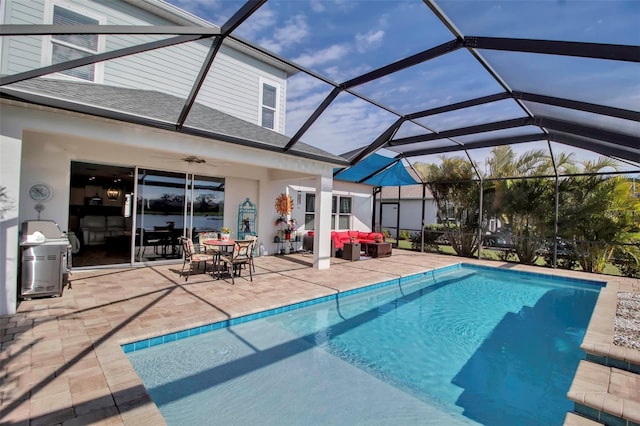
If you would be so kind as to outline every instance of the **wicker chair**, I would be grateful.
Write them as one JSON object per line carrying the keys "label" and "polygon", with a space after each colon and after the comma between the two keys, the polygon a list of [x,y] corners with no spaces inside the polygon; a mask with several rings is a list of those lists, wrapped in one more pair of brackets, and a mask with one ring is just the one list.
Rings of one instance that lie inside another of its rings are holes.
{"label": "wicker chair", "polygon": [[195,247],[192,240],[186,237],[179,237],[182,245],[184,257],[184,261],[181,273],[179,274],[184,275],[184,270],[187,263],[189,264],[189,273],[185,275],[185,281],[187,281],[193,270],[194,264],[198,267],[202,261],[204,264],[204,271],[206,274],[206,266],[207,262],[211,262],[213,264],[214,259],[214,255],[199,252]]}

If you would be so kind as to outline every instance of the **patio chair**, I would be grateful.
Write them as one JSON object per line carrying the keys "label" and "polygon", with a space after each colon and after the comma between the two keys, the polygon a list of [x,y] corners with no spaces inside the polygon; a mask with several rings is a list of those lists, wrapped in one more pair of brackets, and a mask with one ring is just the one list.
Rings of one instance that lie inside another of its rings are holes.
{"label": "patio chair", "polygon": [[256,235],[248,235],[244,237],[246,238],[244,239],[253,241],[252,248],[251,246],[250,253],[250,258],[251,256],[250,265],[254,271],[252,272],[255,272],[255,268],[254,259],[256,249],[258,241],[258,236]]}
{"label": "patio chair", "polygon": [[186,264],[189,263],[189,273],[185,277],[185,281],[187,281],[193,270],[194,264],[198,267],[202,261],[204,264],[204,271],[206,274],[206,266],[207,262],[211,262],[213,265],[214,256],[210,254],[202,253],[196,250],[192,240],[186,237],[180,237],[181,244],[183,249],[184,259],[182,270],[180,274],[183,275]]}
{"label": "patio chair", "polygon": [[250,275],[250,281],[252,281],[252,262],[253,258],[252,251],[255,241],[253,240],[237,240],[234,244],[233,252],[228,255],[221,254],[220,258],[221,264],[223,264],[230,275],[232,279],[232,284],[235,284],[234,276],[237,271],[239,277],[241,274],[242,266],[246,265]]}

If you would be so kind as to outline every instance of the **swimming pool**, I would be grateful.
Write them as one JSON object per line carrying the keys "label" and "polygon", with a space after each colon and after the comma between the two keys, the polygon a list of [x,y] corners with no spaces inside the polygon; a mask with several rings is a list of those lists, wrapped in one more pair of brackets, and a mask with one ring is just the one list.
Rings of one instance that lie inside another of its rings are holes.
{"label": "swimming pool", "polygon": [[140,350],[134,345],[125,347],[128,356],[168,424],[466,424],[518,425],[533,424],[560,424],[573,405],[565,398],[579,360],[585,358],[579,348],[601,287],[578,280],[554,279],[545,276],[464,265],[393,282],[370,291],[359,291],[355,294],[181,339]]}

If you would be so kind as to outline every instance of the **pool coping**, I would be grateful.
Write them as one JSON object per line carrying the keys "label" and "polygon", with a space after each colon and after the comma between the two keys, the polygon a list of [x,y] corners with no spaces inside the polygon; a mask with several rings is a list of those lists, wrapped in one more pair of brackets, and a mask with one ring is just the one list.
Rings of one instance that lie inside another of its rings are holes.
{"label": "pool coping", "polygon": [[591,360],[602,364],[640,373],[640,351],[614,344],[615,326],[618,292],[640,293],[640,280],[636,283],[611,280],[601,291],[584,338],[582,343],[581,348]]}

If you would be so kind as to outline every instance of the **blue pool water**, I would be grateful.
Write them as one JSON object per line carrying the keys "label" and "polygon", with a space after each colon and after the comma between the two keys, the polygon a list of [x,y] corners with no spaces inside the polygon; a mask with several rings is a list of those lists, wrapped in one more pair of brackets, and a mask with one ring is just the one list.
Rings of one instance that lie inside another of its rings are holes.
{"label": "blue pool water", "polygon": [[560,425],[573,404],[565,398],[579,360],[585,358],[579,348],[601,287],[575,280],[555,280],[539,275],[464,266],[396,282],[381,288],[345,297],[128,353],[130,360],[168,424],[275,424],[279,425],[388,424],[415,424]]}

